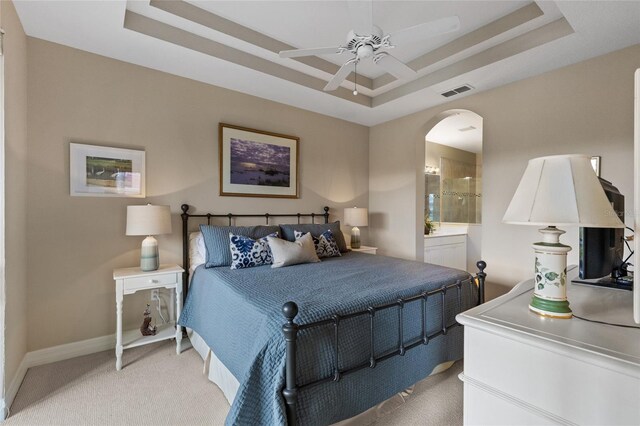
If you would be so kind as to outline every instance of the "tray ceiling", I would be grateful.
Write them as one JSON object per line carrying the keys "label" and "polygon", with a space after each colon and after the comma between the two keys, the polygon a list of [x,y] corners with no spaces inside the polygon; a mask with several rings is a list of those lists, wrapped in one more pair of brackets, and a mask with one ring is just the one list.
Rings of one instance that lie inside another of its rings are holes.
{"label": "tray ceiling", "polygon": [[[348,31],[353,27],[348,5],[345,1],[91,1],[34,1],[16,0],[15,4],[27,35],[106,56],[366,125],[373,125],[430,107],[639,43],[640,2],[422,1],[373,1],[373,22],[386,33],[456,14],[461,20],[461,30],[424,41],[397,46],[391,53],[418,72],[411,80],[398,80],[372,64],[358,64],[358,96],[353,96],[354,80],[353,73],[335,92],[323,92],[323,86],[350,56],[346,54],[290,59],[279,58],[278,51],[294,48],[320,47],[344,44]],[[441,93],[468,83],[475,89],[446,99]]]}

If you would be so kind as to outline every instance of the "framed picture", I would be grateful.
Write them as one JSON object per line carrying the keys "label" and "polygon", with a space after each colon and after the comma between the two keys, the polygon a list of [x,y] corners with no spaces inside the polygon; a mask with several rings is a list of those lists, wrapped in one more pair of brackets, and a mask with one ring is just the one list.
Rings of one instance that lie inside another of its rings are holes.
{"label": "framed picture", "polygon": [[597,176],[600,177],[600,163],[601,157],[599,156],[592,156],[591,159],[591,164]]}
{"label": "framed picture", "polygon": [[70,148],[70,196],[117,197],[136,197],[141,198],[145,197],[145,151],[71,143]]}
{"label": "framed picture", "polygon": [[286,198],[298,198],[298,154],[299,138],[295,137],[220,123],[219,128],[220,191],[220,196],[263,197]]}

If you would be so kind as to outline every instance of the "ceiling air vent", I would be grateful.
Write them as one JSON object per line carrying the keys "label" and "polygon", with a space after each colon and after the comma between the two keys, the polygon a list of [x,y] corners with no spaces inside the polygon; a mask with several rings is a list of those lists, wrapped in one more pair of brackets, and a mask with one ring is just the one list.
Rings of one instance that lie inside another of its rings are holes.
{"label": "ceiling air vent", "polygon": [[466,84],[464,85],[459,87],[442,93],[442,96],[447,97],[451,97],[468,91],[473,89],[472,85]]}

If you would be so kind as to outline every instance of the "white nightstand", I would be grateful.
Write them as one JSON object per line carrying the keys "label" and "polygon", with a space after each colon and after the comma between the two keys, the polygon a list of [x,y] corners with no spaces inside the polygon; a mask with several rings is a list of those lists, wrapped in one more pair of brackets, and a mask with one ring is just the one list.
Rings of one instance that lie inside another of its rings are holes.
{"label": "white nightstand", "polygon": [[356,249],[349,247],[352,251],[375,255],[377,254],[377,247],[373,247],[361,245],[361,247],[357,249]]}
{"label": "white nightstand", "polygon": [[[116,369],[121,371],[123,350],[163,340],[176,338],[176,351],[179,355],[181,351],[182,332],[181,327],[176,327],[176,320],[180,315],[182,307],[182,279],[183,269],[176,265],[160,265],[159,270],[148,272],[142,272],[139,267],[125,268],[114,270],[113,275],[116,285],[116,307],[117,319],[116,342]],[[171,305],[169,323],[159,326],[156,334],[152,336],[142,336],[139,329],[128,331],[123,334],[122,325],[122,309],[124,295],[131,294],[143,290],[150,290],[164,288],[175,290],[171,295]]]}

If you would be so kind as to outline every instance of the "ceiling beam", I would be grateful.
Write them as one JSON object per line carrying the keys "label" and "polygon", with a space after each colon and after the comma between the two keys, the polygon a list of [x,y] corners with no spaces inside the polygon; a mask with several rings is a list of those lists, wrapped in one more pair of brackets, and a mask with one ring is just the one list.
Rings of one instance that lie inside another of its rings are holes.
{"label": "ceiling beam", "polygon": [[[536,3],[532,3],[509,14],[460,37],[407,63],[408,66],[418,72],[443,60],[461,53],[493,38],[544,15],[544,13]],[[376,90],[396,80],[393,76],[386,74],[373,80],[373,89]]]}
{"label": "ceiling beam", "polygon": [[508,58],[518,54],[574,33],[573,29],[564,17],[550,23],[509,40],[429,74],[412,81],[373,98],[372,107],[374,108],[381,105],[463,74],[467,73]]}
{"label": "ceiling beam", "polygon": [[[292,82],[315,90],[322,91],[327,82],[323,80],[248,53],[200,36],[130,11],[126,9],[124,23],[124,28],[205,54],[214,57]],[[353,95],[351,91],[340,86],[337,90],[325,93],[351,102],[369,107],[371,106],[371,98],[363,94]]]}
{"label": "ceiling beam", "polygon": [[[479,45],[544,15],[537,3],[531,3],[519,9],[452,41],[409,62],[409,66],[418,72],[454,56],[461,55]],[[277,54],[282,50],[294,49],[294,47],[213,13],[181,0],[173,1],[151,0],[149,5],[166,12],[259,47]],[[409,93],[404,86],[415,87],[415,82],[432,80],[434,72],[391,89],[392,94],[381,93],[368,100],[373,106],[388,102],[388,100],[378,102],[376,98],[387,99],[395,99],[393,93]],[[291,58],[316,69],[334,75],[340,68],[334,63],[315,57]],[[358,77],[358,84],[373,90],[379,89],[396,81],[395,77],[389,74],[385,74],[373,80],[362,76]],[[237,49],[233,49],[237,54],[244,53],[247,57],[245,63],[251,63],[259,60],[266,61],[246,52]],[[353,101],[353,96],[349,97],[343,88],[339,88],[339,97]],[[303,79],[299,76],[295,82],[317,89],[317,84],[300,83]],[[275,74],[268,73],[284,79],[282,71]],[[263,67],[255,69],[262,71],[270,67],[263,63]],[[352,73],[347,80],[355,83]],[[452,69],[452,64],[443,69]],[[213,55],[220,58],[220,52]],[[361,98],[358,103],[363,104]],[[317,80],[326,80],[310,77]],[[463,61],[457,61],[455,65]]]}
{"label": "ceiling beam", "polygon": [[[149,5],[151,6],[192,22],[196,23],[277,54],[281,51],[299,48],[299,46],[292,46],[247,27],[181,0],[177,1],[151,0]],[[290,58],[301,63],[332,75],[337,73],[340,66],[316,56],[308,56],[310,57]],[[357,84],[369,89],[373,88],[373,80],[365,76],[358,75]],[[350,75],[346,80],[355,83],[353,75]],[[345,61],[350,58],[345,56]]]}

